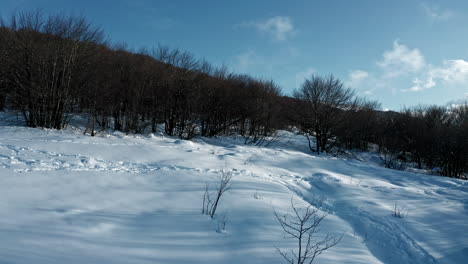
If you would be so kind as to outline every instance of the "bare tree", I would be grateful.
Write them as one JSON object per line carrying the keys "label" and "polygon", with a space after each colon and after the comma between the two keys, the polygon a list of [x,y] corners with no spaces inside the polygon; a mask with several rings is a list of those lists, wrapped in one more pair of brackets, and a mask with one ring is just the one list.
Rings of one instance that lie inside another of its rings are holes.
{"label": "bare tree", "polygon": [[15,107],[22,111],[27,124],[32,127],[62,128],[67,123],[69,118],[67,114],[72,111],[78,103],[77,95],[80,90],[89,88],[89,76],[82,74],[88,70],[89,58],[95,54],[95,45],[105,43],[103,33],[99,28],[95,28],[82,17],[67,17],[63,15],[53,15],[45,16],[40,12],[24,12],[13,16],[8,24],[2,26],[8,28],[10,32],[7,44],[9,47],[6,52],[2,52],[2,60],[9,61],[8,69],[0,77],[4,83],[14,91],[12,98]]}
{"label": "bare tree", "polygon": [[322,222],[329,214],[325,212],[320,212],[322,205],[322,201],[318,201],[318,206],[314,207],[310,204],[304,208],[297,207],[291,198],[292,214],[288,213],[280,216],[276,211],[274,213],[283,230],[288,236],[297,240],[297,246],[296,250],[291,249],[288,253],[279,249],[277,249],[279,253],[287,263],[294,264],[312,264],[316,257],[337,244],[341,241],[342,236],[339,237],[328,234],[322,238],[317,237],[320,230],[319,227]]}
{"label": "bare tree", "polygon": [[[344,83],[332,75],[325,77],[312,75],[310,79],[306,79],[300,89],[296,90],[293,94],[295,98],[299,100],[295,110],[295,116],[302,130],[309,140],[309,148],[313,151],[318,153],[329,150],[333,146],[332,141],[334,137],[333,128],[340,124],[340,120],[345,110],[350,107],[355,94],[351,88],[345,87]],[[315,148],[313,148],[310,139],[310,135],[315,136],[316,141]]]}
{"label": "bare tree", "polygon": [[376,101],[372,101],[362,97],[355,97],[349,107],[344,111],[343,116],[340,120],[341,121],[337,126],[333,128],[333,132],[336,136],[340,148],[339,153],[343,149],[351,150],[356,149],[368,151],[368,143],[373,142],[376,133],[377,117],[377,110],[382,106]]}

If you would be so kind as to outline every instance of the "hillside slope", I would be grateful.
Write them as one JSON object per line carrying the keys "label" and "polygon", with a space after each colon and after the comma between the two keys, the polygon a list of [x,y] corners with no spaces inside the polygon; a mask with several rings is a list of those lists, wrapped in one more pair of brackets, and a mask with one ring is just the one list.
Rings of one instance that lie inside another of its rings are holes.
{"label": "hillside slope", "polygon": [[[317,259],[317,263],[461,263],[468,258],[468,181],[389,170],[370,163],[313,155],[306,151],[304,138],[284,131],[279,141],[266,149],[242,145],[241,140],[226,138],[186,141],[160,136],[127,136],[119,133],[91,138],[71,129],[64,131],[45,130],[3,125],[0,132],[0,263],[276,263],[281,263],[281,258],[274,248],[294,248],[295,240],[286,239],[273,213],[273,209],[281,213],[289,211],[291,198],[300,205],[324,199],[324,208],[330,212],[321,229],[322,234],[344,235],[342,241]],[[222,171],[233,173],[232,188],[222,199],[218,215],[227,215],[226,231],[217,232],[218,221],[200,213],[205,183],[215,184]],[[403,210],[403,219],[391,216],[395,203]]]}

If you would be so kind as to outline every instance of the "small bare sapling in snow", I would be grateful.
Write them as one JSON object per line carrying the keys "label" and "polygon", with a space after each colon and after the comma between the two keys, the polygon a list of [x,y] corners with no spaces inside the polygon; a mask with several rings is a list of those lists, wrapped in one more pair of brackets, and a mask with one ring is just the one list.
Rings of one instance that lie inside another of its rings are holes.
{"label": "small bare sapling in snow", "polygon": [[215,193],[210,192],[210,187],[208,183],[205,186],[205,191],[203,196],[202,213],[208,215],[213,218],[219,205],[222,195],[232,187],[230,182],[232,178],[232,173],[230,172],[223,171],[221,176],[219,178],[218,185]]}
{"label": "small bare sapling in snow", "polygon": [[289,238],[293,238],[298,241],[296,249],[292,249],[288,252],[277,249],[279,253],[288,264],[312,264],[315,258],[325,251],[338,244],[342,238],[342,234],[340,237],[328,234],[324,237],[319,236],[319,227],[324,219],[328,216],[328,212],[321,212],[322,205],[323,201],[319,201],[318,205],[314,207],[310,204],[305,207],[299,207],[291,200],[292,213],[287,213],[283,215],[279,215],[276,211],[274,213],[283,230]]}
{"label": "small bare sapling in snow", "polygon": [[392,216],[399,218],[403,218],[404,216],[403,209],[400,207],[399,207],[397,202],[395,202],[394,207],[392,212]]}

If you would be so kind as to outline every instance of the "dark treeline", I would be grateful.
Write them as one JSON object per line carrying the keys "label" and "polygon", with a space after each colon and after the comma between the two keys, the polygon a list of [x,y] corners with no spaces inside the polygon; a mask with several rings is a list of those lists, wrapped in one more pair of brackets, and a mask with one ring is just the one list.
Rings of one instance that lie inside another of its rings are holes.
{"label": "dark treeline", "polygon": [[204,136],[237,133],[246,137],[247,142],[258,143],[278,127],[274,108],[280,95],[279,87],[271,81],[258,80],[248,76],[230,73],[224,68],[215,68],[206,62],[197,60],[189,53],[160,46],[151,50],[143,50],[139,52],[129,52],[124,46],[110,47],[106,41],[102,32],[88,23],[82,17],[44,16],[37,12],[16,15],[9,21],[1,23],[0,39],[1,101],[22,112],[28,126],[61,129],[69,122],[69,113],[80,111],[89,113],[88,131],[93,136],[96,129],[110,128],[129,133],[140,133],[150,127],[154,133],[159,123],[163,123],[165,131],[168,135],[189,139],[198,134]]}
{"label": "dark treeline", "polygon": [[[312,151],[319,153],[325,151],[341,152],[348,150],[368,150],[372,147],[377,151],[386,167],[396,169],[404,169],[409,163],[420,169],[429,169],[446,176],[466,179],[468,168],[468,105],[464,104],[451,108],[440,106],[420,106],[406,109],[400,112],[386,111],[379,111],[380,103],[356,97],[353,90],[345,87],[343,83],[332,76],[327,77],[313,76],[304,82],[300,89],[294,90],[294,98],[289,99],[289,104],[287,108],[289,125],[300,128],[309,140],[309,146]],[[312,135],[315,140],[315,144],[311,144]]]}
{"label": "dark treeline", "polygon": [[280,89],[274,82],[232,73],[223,67],[213,67],[207,61],[199,60],[189,53],[161,46],[149,50],[129,51],[124,45],[110,46],[102,31],[88,23],[84,18],[60,15],[44,16],[37,12],[17,14],[0,24],[0,109],[7,108],[15,110],[22,114],[28,126],[61,129],[67,125],[72,113],[84,113],[89,117],[85,133],[95,136],[96,131],[112,129],[128,133],[156,132],[160,123],[168,135],[188,139],[198,136],[211,136],[237,134],[245,137],[245,143],[262,145],[280,129],[298,129],[308,138],[310,151],[336,153],[355,149],[368,150],[370,145],[379,152],[386,167],[401,169],[406,163],[412,163],[419,168],[436,169],[444,176],[464,178],[468,169],[468,105],[450,109],[435,106],[417,107],[398,112],[381,112],[379,103],[357,97],[354,92],[335,77],[312,76],[290,97],[282,96]]}

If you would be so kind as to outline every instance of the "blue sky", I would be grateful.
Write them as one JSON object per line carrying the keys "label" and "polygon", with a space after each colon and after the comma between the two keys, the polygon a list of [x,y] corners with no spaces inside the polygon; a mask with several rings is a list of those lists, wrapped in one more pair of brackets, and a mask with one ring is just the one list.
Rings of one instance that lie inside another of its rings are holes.
{"label": "blue sky", "polygon": [[398,110],[405,106],[421,104],[444,104],[450,101],[468,99],[468,0],[429,1],[417,0],[369,0],[275,1],[271,0],[229,1],[201,0],[197,1],[103,0],[60,1],[56,0],[0,0],[0,14],[5,17],[16,11],[29,10],[38,8],[46,12],[65,12],[71,14],[81,14],[103,29],[113,42],[126,42],[133,48],[150,47],[161,44],[190,51],[198,57],[203,57],[216,65],[224,64],[234,71],[276,81],[282,87],[284,94],[288,94],[302,83],[303,79],[311,74],[333,74],[355,89],[360,95],[379,100],[384,108]]}

